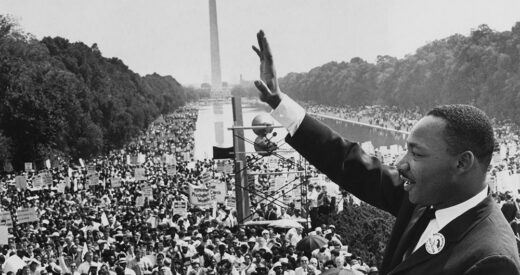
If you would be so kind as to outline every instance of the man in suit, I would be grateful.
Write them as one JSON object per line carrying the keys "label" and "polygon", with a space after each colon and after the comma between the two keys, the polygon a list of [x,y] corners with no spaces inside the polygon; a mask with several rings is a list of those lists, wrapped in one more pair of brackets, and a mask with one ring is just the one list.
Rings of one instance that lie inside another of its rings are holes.
{"label": "man in suit", "polygon": [[358,144],[344,139],[325,125],[307,115],[301,106],[282,93],[278,85],[271,51],[264,34],[261,30],[257,36],[260,48],[252,47],[261,59],[260,73],[262,81],[256,81],[255,86],[260,90],[260,98],[274,109],[272,114],[289,132],[286,141],[309,161],[336,183],[364,201],[396,216],[396,222],[387,245],[380,274],[520,274],[520,262],[513,233],[497,205],[488,194],[488,187],[485,183],[485,177],[492,155],[494,144],[493,129],[487,116],[479,109],[466,105],[451,105],[434,108],[414,126],[407,139],[407,152],[394,168],[385,166],[377,159],[366,154]]}

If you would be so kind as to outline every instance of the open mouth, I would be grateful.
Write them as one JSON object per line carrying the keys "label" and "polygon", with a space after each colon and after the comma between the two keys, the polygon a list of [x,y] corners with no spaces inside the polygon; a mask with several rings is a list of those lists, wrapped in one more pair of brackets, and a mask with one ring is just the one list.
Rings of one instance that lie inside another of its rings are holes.
{"label": "open mouth", "polygon": [[409,191],[411,188],[415,183],[415,181],[410,179],[407,177],[401,174],[400,173],[400,177],[403,183],[403,189],[404,187],[405,191]]}

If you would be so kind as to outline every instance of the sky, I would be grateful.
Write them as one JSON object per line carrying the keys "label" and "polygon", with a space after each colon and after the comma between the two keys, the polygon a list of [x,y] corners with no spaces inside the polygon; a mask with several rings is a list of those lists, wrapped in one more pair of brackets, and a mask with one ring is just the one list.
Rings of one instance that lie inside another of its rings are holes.
{"label": "sky", "polygon": [[[256,32],[263,28],[271,45],[279,77],[291,72],[303,72],[332,61],[348,61],[355,56],[374,63],[378,55],[389,55],[401,58],[429,42],[447,37],[456,33],[467,35],[481,24],[486,24],[496,31],[510,30],[513,25],[520,20],[520,0],[510,0],[348,0],[216,0],[219,32],[222,79],[231,84],[238,83],[241,74],[245,80],[257,80],[259,60],[250,47],[256,43]],[[15,17],[23,30],[39,39],[48,36],[61,36],[73,42],[80,41],[90,46],[96,42],[104,57],[118,57],[134,71],[142,75],[154,73],[173,76],[183,85],[199,85],[204,82],[210,82],[209,5],[207,0],[0,0],[0,14],[9,14]]]}

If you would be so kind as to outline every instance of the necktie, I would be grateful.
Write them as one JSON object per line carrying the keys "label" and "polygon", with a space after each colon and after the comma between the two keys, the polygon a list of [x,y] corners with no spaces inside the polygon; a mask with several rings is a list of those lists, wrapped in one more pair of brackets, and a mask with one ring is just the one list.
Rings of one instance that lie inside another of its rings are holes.
{"label": "necktie", "polygon": [[423,213],[422,215],[413,227],[410,232],[409,247],[404,254],[403,260],[407,258],[410,254],[412,254],[414,249],[418,242],[422,234],[428,225],[431,220],[435,218],[435,209],[432,207],[428,207]]}

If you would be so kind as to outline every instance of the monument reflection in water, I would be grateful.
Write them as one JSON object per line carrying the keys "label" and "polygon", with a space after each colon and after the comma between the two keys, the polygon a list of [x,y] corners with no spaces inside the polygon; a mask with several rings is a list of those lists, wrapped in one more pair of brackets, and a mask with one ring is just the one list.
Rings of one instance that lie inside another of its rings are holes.
{"label": "monument reflection in water", "polygon": [[[232,146],[232,133],[226,129],[233,125],[232,107],[230,102],[218,103],[219,104],[211,103],[199,106],[199,114],[195,134],[195,156],[197,159],[212,158],[212,146],[228,147]],[[361,142],[371,141],[374,147],[387,146],[396,144],[404,146],[407,135],[388,130],[371,127],[329,118],[317,117],[316,118],[326,124],[345,138],[351,141]],[[266,113],[268,109],[257,104],[250,104],[244,103],[243,108],[244,126],[250,126],[253,118],[260,113]],[[283,129],[276,129],[277,135],[275,139],[283,145],[283,137],[288,133]],[[245,131],[245,135],[248,140],[254,140],[256,136],[252,131]],[[246,151],[254,151],[252,145],[246,142]],[[284,144],[281,149],[291,149],[288,145]]]}

